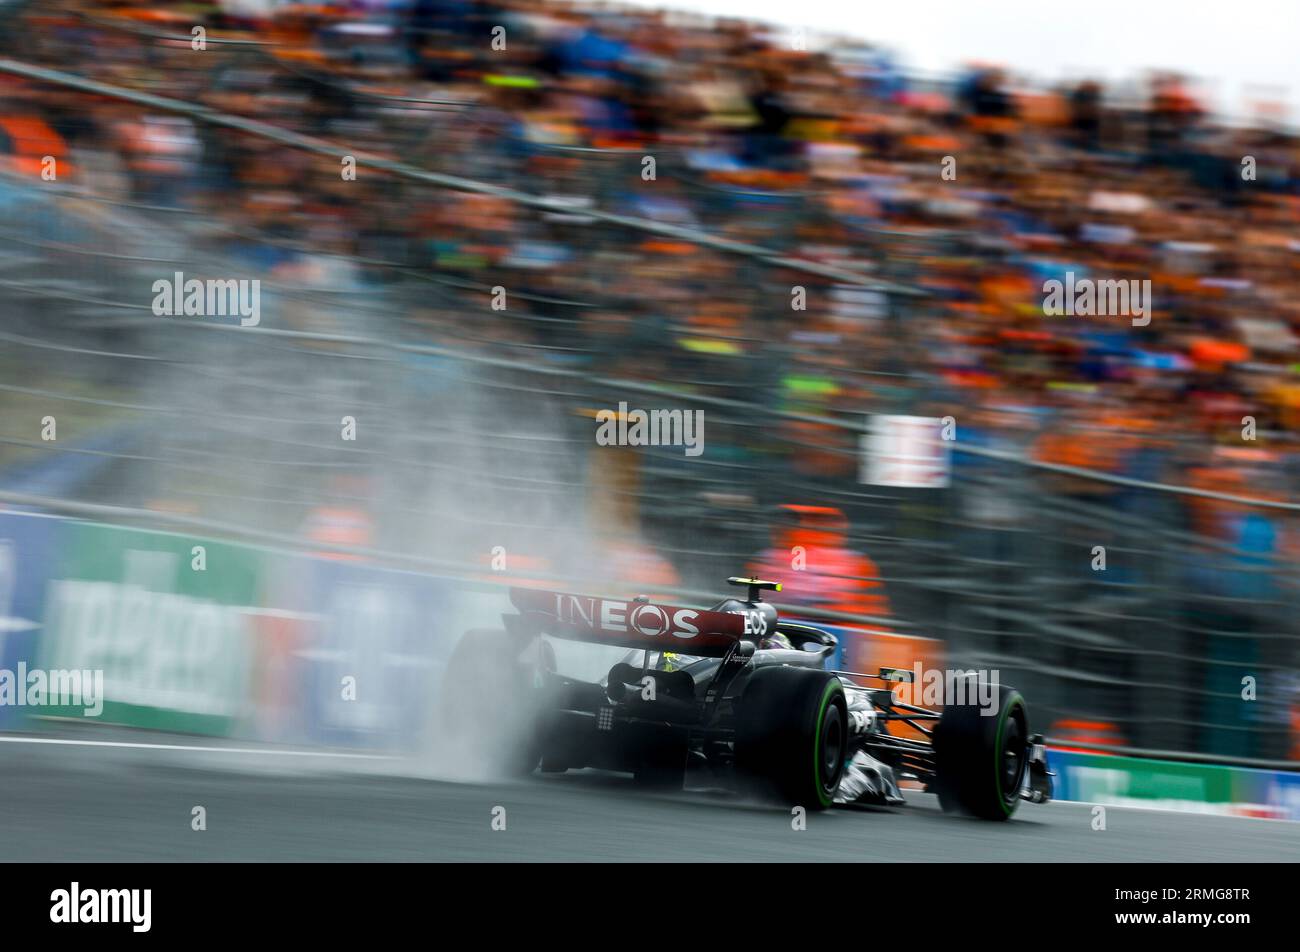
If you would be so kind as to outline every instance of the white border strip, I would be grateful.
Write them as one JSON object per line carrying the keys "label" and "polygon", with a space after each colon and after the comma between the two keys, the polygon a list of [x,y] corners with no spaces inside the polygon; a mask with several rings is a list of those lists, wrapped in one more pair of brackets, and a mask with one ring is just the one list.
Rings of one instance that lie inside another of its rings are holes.
{"label": "white border strip", "polygon": [[0,736],[0,743],[30,744],[65,745],[75,746],[184,751],[281,756],[317,757],[340,759],[390,760],[399,758],[389,755],[291,749],[224,747],[215,746],[84,740],[36,737]]}

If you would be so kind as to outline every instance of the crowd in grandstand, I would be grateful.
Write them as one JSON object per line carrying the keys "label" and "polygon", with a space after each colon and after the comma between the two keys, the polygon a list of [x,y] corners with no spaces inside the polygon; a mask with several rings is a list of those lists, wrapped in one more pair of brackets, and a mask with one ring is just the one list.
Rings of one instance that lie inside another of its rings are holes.
{"label": "crowd in grandstand", "polygon": [[[856,43],[807,49],[802,37],[744,22],[701,23],[661,12],[440,0],[401,4],[220,4],[202,12],[67,0],[28,7],[6,39],[29,60],[266,122],[351,149],[551,198],[555,210],[539,212],[494,195],[432,188],[360,168],[352,179],[318,155],[130,103],[99,98],[7,77],[1,85],[6,143],[16,169],[63,150],[83,183],[149,204],[189,208],[223,222],[261,268],[291,268],[304,248],[411,267],[531,294],[533,314],[561,313],[563,322],[525,322],[486,309],[471,320],[452,308],[405,315],[430,333],[723,395],[757,395],[774,408],[861,414],[897,406],[900,373],[924,395],[912,408],[958,418],[962,440],[1110,473],[1276,499],[1291,495],[1300,407],[1300,307],[1293,294],[1299,261],[1296,140],[1279,127],[1218,125],[1178,76],[1153,76],[1141,100],[1089,82],[1037,90],[989,66],[942,85],[911,83],[884,52]],[[604,210],[691,228],[917,287],[925,297],[901,300],[677,240],[599,225],[582,213],[593,202]],[[1065,277],[1151,282],[1151,321],[1045,314],[1043,282]],[[852,435],[791,420],[788,435],[804,448],[791,465],[831,479],[856,473]],[[1189,509],[1189,524],[1226,541],[1241,542],[1240,511],[1208,502]],[[1082,494],[1114,492],[1103,484],[1062,484]],[[363,277],[385,280],[377,263]]]}
{"label": "crowd in grandstand", "polygon": [[[710,459],[752,455],[757,467],[791,477],[761,502],[832,514],[858,480],[858,432],[818,421],[900,412],[955,418],[970,524],[946,529],[949,544],[997,549],[1031,517],[1006,482],[980,493],[981,448],[1131,479],[1271,500],[1295,500],[1300,453],[1300,252],[1300,142],[1276,116],[1238,125],[1215,116],[1185,77],[1152,74],[1120,88],[1085,80],[1048,88],[986,64],[942,82],[910,78],[887,52],[858,41],[813,39],[769,26],[644,10],[505,0],[148,5],[110,0],[56,0],[10,7],[0,48],[23,61],[265,123],[331,146],[314,152],[175,111],[0,73],[0,164],[7,173],[40,178],[53,155],[61,182],[147,209],[178,209],[204,222],[203,235],[256,270],[301,285],[347,282],[380,290],[417,273],[441,290],[393,317],[394,330],[420,339],[790,411],[771,432],[710,426]],[[1240,652],[1232,633],[1268,629],[1243,605],[1277,603],[1275,564],[1294,563],[1300,532],[1277,511],[1194,497],[1153,497],[1130,485],[1062,474],[1035,477],[1059,499],[1110,505],[1196,534],[1198,552],[1229,552],[1180,565],[1180,585],[1229,599],[1200,615],[1221,665],[1286,659]],[[828,542],[819,601],[852,614],[888,615],[888,599],[858,539]],[[1132,282],[1151,289],[1142,314],[1051,314],[1045,291],[1052,281]],[[860,276],[838,279],[667,234],[610,224],[592,210],[698,231]],[[655,586],[677,583],[680,570],[636,543],[635,517],[606,562]],[[375,157],[508,190],[440,188],[376,168]],[[318,514],[312,532],[370,532],[350,510]],[[324,312],[294,308],[278,318],[303,330],[334,330]],[[757,559],[758,570],[778,575],[790,540],[778,537]],[[491,307],[494,287],[508,291],[510,307]]]}

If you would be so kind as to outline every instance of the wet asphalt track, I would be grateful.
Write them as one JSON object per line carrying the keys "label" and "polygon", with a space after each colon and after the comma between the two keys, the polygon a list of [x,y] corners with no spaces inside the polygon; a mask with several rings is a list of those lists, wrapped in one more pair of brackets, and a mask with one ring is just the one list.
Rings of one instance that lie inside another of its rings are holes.
{"label": "wet asphalt track", "polygon": [[[889,809],[843,809],[809,816],[806,831],[792,831],[788,812],[741,803],[722,793],[690,792],[674,796],[642,795],[622,776],[585,772],[512,783],[468,784],[394,775],[418,770],[412,763],[157,749],[11,743],[0,734],[0,861],[511,861],[658,860],[1060,861],[1296,861],[1300,856],[1300,824],[1110,807],[1105,832],[1091,829],[1091,808],[1084,804],[1023,805],[1011,823],[993,824],[944,816],[931,796],[909,792],[909,806]],[[191,831],[191,809],[198,804],[207,809],[207,831]],[[494,806],[506,807],[506,831],[490,829]],[[127,740],[176,744],[184,741],[132,734]]]}

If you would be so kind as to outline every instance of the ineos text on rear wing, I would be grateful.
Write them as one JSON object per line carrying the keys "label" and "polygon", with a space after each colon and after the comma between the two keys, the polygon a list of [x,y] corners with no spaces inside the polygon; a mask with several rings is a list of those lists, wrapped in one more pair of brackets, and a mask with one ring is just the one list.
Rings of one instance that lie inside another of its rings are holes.
{"label": "ineos text on rear wing", "polygon": [[744,616],[735,613],[707,611],[641,602],[517,588],[511,588],[510,599],[520,616],[506,616],[507,627],[522,625],[531,633],[545,633],[556,637],[642,649],[673,651],[700,656],[723,656],[744,636]]}

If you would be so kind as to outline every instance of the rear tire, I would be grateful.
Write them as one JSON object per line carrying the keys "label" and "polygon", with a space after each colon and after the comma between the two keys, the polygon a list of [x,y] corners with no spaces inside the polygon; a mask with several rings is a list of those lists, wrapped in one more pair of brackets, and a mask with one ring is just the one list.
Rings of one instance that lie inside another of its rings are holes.
{"label": "rear tire", "polygon": [[637,786],[646,790],[660,792],[678,791],[684,788],[688,748],[684,732],[668,731],[655,727],[653,735],[645,738],[642,748],[642,759],[634,771],[634,780]]}
{"label": "rear tire", "polygon": [[[995,696],[996,714],[984,714],[978,702],[946,706],[935,729],[933,740],[936,762],[935,789],[944,812],[961,813],[988,820],[1004,821],[1010,818],[1018,806],[1028,767],[1028,728],[1027,709],[1022,695],[1008,687],[998,684]],[[989,689],[982,683],[974,698],[981,696]],[[970,685],[966,694],[970,698],[975,685]]]}
{"label": "rear tire", "polygon": [[[491,775],[523,776],[532,773],[540,762],[545,732],[545,692],[537,682],[537,664],[521,662],[520,657],[527,645],[503,630],[475,629],[466,632],[453,650],[443,680],[439,704],[443,728],[458,759],[473,770]],[[540,644],[545,665],[549,646]]]}
{"label": "rear tire", "polygon": [[751,674],[741,696],[737,714],[735,750],[737,772],[751,789],[787,804],[817,811],[831,806],[844,771],[848,750],[848,716],[844,689],[837,676],[824,671],[786,666],[759,667]]}

